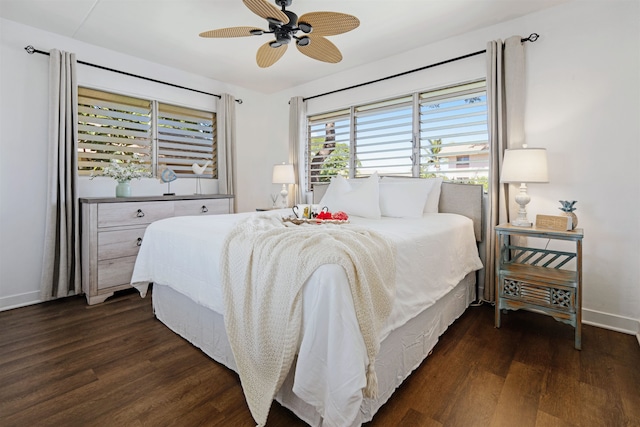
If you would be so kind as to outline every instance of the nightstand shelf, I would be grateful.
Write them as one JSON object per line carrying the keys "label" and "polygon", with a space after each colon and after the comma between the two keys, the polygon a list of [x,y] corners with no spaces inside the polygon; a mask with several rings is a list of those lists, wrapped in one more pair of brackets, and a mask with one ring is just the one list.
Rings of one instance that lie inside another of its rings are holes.
{"label": "nightstand shelf", "polygon": [[[496,226],[496,292],[495,325],[498,329],[501,324],[501,311],[523,309],[549,315],[560,321],[570,324],[575,328],[575,349],[581,349],[581,297],[582,275],[582,246],[583,230],[563,231],[517,227],[507,224]],[[510,243],[511,236],[522,236],[531,238],[564,240],[575,242],[575,251],[560,251],[530,246],[519,246]],[[564,268],[572,261],[576,266],[572,269]]]}

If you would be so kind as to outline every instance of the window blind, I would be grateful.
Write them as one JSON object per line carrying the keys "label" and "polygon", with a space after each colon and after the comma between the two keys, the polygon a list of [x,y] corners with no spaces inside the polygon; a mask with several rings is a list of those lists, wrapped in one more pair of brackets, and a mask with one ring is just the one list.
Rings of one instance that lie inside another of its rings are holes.
{"label": "window blind", "polygon": [[106,166],[112,158],[125,161],[133,159],[133,154],[137,153],[143,163],[147,164],[151,171],[152,135],[152,128],[151,117],[152,101],[80,87],[78,91],[78,171],[79,175],[100,175],[102,167]]}
{"label": "window blind", "polygon": [[375,171],[382,175],[398,175],[418,177],[428,177],[441,176],[448,180],[465,181],[488,184],[489,148],[487,121],[486,86],[485,81],[477,81],[358,106],[308,117],[308,136],[307,155],[308,189],[314,182],[325,182],[337,174],[352,177],[369,176]]}
{"label": "window blind", "polygon": [[348,176],[351,147],[350,148],[350,110],[341,110],[325,114],[309,117],[308,122],[306,160],[307,158],[307,177],[308,189],[313,183],[328,182],[331,176],[335,176],[339,173]]}
{"label": "window blind", "polygon": [[159,103],[157,117],[157,154],[158,174],[167,167],[172,169],[179,176],[194,176],[192,170],[192,164],[197,163],[202,166],[209,160],[213,163],[206,168],[203,177],[217,178],[216,122],[214,113],[161,103]]}
{"label": "window blind", "polygon": [[217,178],[217,152],[216,113],[205,111],[83,87],[78,88],[78,175],[101,175],[102,169],[113,159],[125,161],[133,159],[135,153],[150,172],[155,169],[155,176],[160,176],[165,168],[171,168],[179,177],[195,177],[191,167],[194,162],[201,166],[210,161],[202,177]]}
{"label": "window blind", "polygon": [[381,175],[399,174],[404,175],[412,173],[413,128],[413,111],[412,96],[405,97],[356,107],[354,113],[355,120],[354,125],[355,168],[354,177],[368,176],[377,171]]}
{"label": "window blind", "polygon": [[488,176],[489,162],[489,147],[487,125],[486,87],[483,81],[443,89],[420,94],[420,173],[421,177],[444,176],[452,180],[466,180],[477,181]]}

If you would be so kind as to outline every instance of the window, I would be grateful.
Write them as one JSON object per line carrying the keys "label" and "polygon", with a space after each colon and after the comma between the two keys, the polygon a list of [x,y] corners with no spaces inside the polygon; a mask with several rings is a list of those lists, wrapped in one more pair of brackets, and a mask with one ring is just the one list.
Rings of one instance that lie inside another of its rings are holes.
{"label": "window", "polygon": [[423,177],[441,176],[448,180],[467,181],[486,184],[488,180],[489,150],[487,127],[486,88],[484,80],[354,107],[348,109],[308,117],[308,138],[307,153],[308,189],[315,182],[325,182],[337,174],[352,177],[368,176],[377,171],[381,175],[393,175]]}
{"label": "window", "polygon": [[480,183],[488,182],[489,150],[487,124],[486,83],[482,81],[420,94],[420,177],[441,176],[451,180],[468,180]]}
{"label": "window", "polygon": [[412,96],[358,107],[354,108],[354,124],[355,170],[353,176],[367,176],[377,171],[380,174],[411,173],[412,167],[413,133],[412,125],[413,121],[413,115]]}
{"label": "window", "polygon": [[112,159],[131,160],[135,153],[158,177],[167,166],[179,176],[194,177],[191,166],[195,161],[201,165],[208,160],[212,162],[204,175],[213,178],[217,177],[216,120],[215,113],[186,108],[97,90],[80,87],[78,93],[78,175],[99,175],[102,168]]}
{"label": "window", "polygon": [[193,174],[191,166],[194,162],[203,165],[208,160],[214,162],[213,166],[208,166],[202,177],[217,177],[217,171],[216,131],[215,115],[213,113],[200,111],[182,107],[159,103],[158,108],[157,131],[158,171],[163,170],[169,166],[178,176],[185,175],[189,176]]}
{"label": "window", "polygon": [[151,171],[152,138],[151,119],[152,105],[151,101],[134,98],[80,87],[78,91],[78,174],[83,175],[90,175],[109,163],[110,159],[131,160],[134,153],[138,154],[143,162],[148,165]]}
{"label": "window", "polygon": [[463,169],[467,169],[469,166],[469,160],[470,156],[468,155],[463,155],[461,156],[456,156],[456,161],[454,165],[454,167]]}
{"label": "window", "polygon": [[341,174],[348,176],[350,156],[350,110],[342,110],[331,113],[316,116],[308,122],[307,177],[307,183],[329,182],[331,176]]}

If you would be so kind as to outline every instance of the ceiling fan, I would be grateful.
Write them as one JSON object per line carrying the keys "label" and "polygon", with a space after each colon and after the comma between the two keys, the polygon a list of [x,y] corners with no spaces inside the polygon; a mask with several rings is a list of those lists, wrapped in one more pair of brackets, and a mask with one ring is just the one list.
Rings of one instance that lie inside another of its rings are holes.
{"label": "ceiling fan", "polygon": [[[293,12],[285,9],[292,4],[292,0],[274,0],[281,10],[264,0],[243,0],[244,4],[253,12],[268,21],[268,30],[248,26],[224,28],[202,32],[198,35],[207,38],[225,38],[255,36],[266,34],[274,34],[275,40],[266,43],[258,49],[256,56],[258,67],[265,68],[271,66],[283,56],[287,49],[289,43],[294,40],[299,51],[314,59],[330,63],[336,63],[342,61],[342,55],[338,48],[325,37],[344,33],[359,27],[360,21],[355,16],[336,12],[313,12],[304,14],[299,17]],[[296,35],[300,31],[302,35]]]}

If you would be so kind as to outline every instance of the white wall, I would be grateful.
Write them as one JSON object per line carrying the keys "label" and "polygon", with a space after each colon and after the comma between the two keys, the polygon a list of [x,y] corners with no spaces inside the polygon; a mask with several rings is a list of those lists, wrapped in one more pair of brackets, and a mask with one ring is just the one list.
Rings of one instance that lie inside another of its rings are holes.
{"label": "white wall", "polygon": [[[78,59],[84,61],[211,93],[229,93],[245,102],[236,106],[239,186],[237,201],[239,211],[254,209],[258,198],[261,205],[266,205],[269,197],[253,193],[252,183],[256,180],[270,180],[270,170],[257,168],[255,163],[263,160],[274,164],[286,158],[286,145],[280,152],[269,149],[275,141],[263,138],[269,121],[260,113],[265,110],[266,96],[213,80],[117,53],[3,19],[0,23],[0,189],[0,309],[38,302],[43,252],[46,186],[48,98],[48,56],[39,54],[28,55],[23,47],[30,45],[45,51],[55,48],[76,53]],[[143,97],[149,97],[170,103],[215,111],[217,98],[78,64],[78,83],[82,85]],[[116,182],[108,178],[89,179],[82,176],[79,185],[79,196],[114,196]],[[166,191],[166,186],[154,178],[131,182],[133,195],[158,195]],[[177,194],[192,194],[195,190],[195,179],[178,179],[170,187]],[[217,180],[203,180],[203,191],[217,192]],[[255,151],[260,157],[251,156]]]}
{"label": "white wall", "polygon": [[[639,5],[637,1],[577,0],[548,10],[434,44],[273,95],[261,95],[84,44],[2,20],[0,62],[1,81],[0,178],[0,237],[3,243],[0,253],[0,308],[33,301],[39,285],[43,231],[46,158],[36,152],[26,173],[18,160],[26,143],[41,148],[46,141],[46,122],[47,57],[27,55],[22,49],[28,43],[45,50],[53,47],[76,52],[80,59],[216,93],[226,91],[246,101],[238,108],[238,211],[247,211],[269,203],[269,193],[279,190],[270,182],[272,164],[287,160],[289,98],[294,95],[309,96],[408,70],[486,48],[486,40],[538,32],[542,38],[527,47],[526,139],[530,146],[547,148],[550,162],[550,184],[530,186],[529,215],[558,213],[558,200],[577,200],[579,226],[585,229],[584,252],[584,320],[637,334],[640,315],[640,205],[640,40]],[[484,76],[484,55],[367,87],[309,101],[309,110],[316,112]],[[160,94],[162,89],[136,84],[135,92]],[[100,77],[104,86],[120,85],[112,75]],[[616,146],[608,156],[600,154],[605,148]],[[84,79],[99,79],[81,70]],[[112,188],[102,188],[108,195]]]}
{"label": "white wall", "polygon": [[[526,44],[527,60],[526,139],[530,147],[546,147],[549,156],[550,184],[529,185],[532,200],[528,207],[529,218],[534,219],[536,214],[558,214],[559,200],[577,200],[578,226],[585,229],[583,314],[585,322],[639,334],[640,312],[640,134],[640,12],[638,1],[576,1],[408,52],[274,95],[274,103],[284,104],[293,95],[307,97],[417,68],[484,49],[487,41],[517,34],[525,37],[534,31],[542,36],[537,42]],[[485,56],[481,55],[376,84],[307,101],[309,112],[322,112],[354,104],[485,76]],[[274,113],[272,129],[286,139],[288,116]],[[611,148],[610,154],[601,154]]]}

